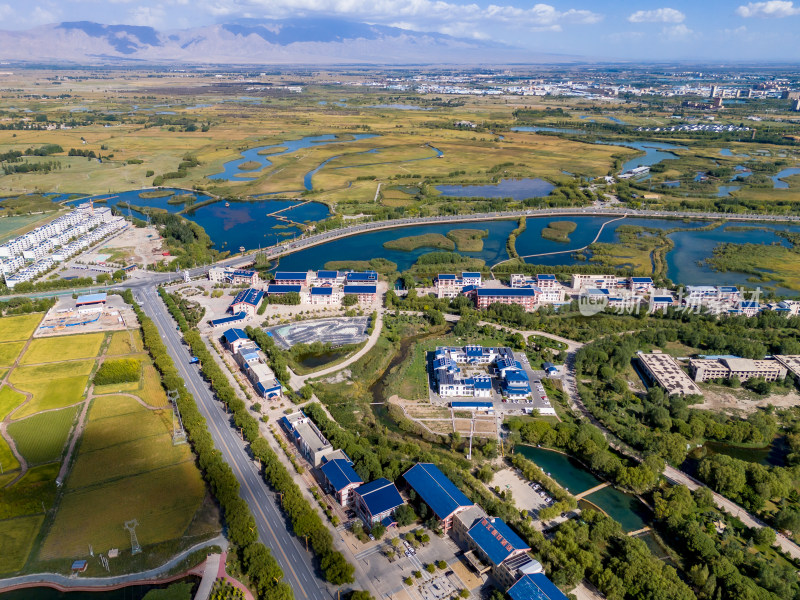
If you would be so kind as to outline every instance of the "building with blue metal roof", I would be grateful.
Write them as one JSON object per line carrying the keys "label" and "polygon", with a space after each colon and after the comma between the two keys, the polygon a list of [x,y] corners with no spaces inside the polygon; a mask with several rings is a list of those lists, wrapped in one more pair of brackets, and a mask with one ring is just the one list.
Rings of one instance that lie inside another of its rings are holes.
{"label": "building with blue metal roof", "polygon": [[340,504],[344,507],[350,506],[353,500],[353,491],[364,483],[353,468],[351,461],[343,458],[337,458],[323,463],[320,467],[324,487],[334,494]]}
{"label": "building with blue metal roof", "polygon": [[230,325],[244,321],[247,317],[247,312],[242,311],[233,315],[208,321],[211,327],[216,327],[226,325]]}
{"label": "building with blue metal roof", "polygon": [[377,272],[373,271],[367,271],[365,272],[349,272],[345,275],[347,283],[354,282],[361,283],[374,282],[378,282],[378,277]]}
{"label": "building with blue metal roof", "polygon": [[239,292],[234,299],[228,308],[229,312],[234,313],[244,312],[251,316],[255,315],[259,305],[264,297],[264,292],[253,288],[249,288]]}
{"label": "building with blue metal roof", "polygon": [[375,285],[345,285],[343,288],[343,295],[357,295],[359,303],[371,303],[377,298],[377,289]]}
{"label": "building with blue metal roof", "polygon": [[308,272],[276,272],[274,276],[274,281],[276,284],[293,285],[306,285],[308,282]]}
{"label": "building with blue metal roof", "polygon": [[393,515],[394,511],[405,503],[395,485],[386,478],[382,478],[360,486],[353,491],[355,508],[358,515],[369,528],[375,523]]}
{"label": "building with blue metal roof", "polygon": [[[460,410],[467,410],[483,412],[491,412],[494,408],[493,402],[489,401],[452,401],[450,404],[453,409]],[[491,384],[489,381],[488,387],[491,389]],[[475,386],[477,387],[478,383],[476,379]]]}
{"label": "building with blue metal roof", "polygon": [[104,292],[100,293],[90,294],[78,296],[76,300],[76,307],[86,306],[91,305],[102,304],[106,303],[107,299],[107,293]]}
{"label": "building with blue metal roof", "polygon": [[338,271],[330,270],[319,270],[316,275],[318,280],[337,280],[339,276]]}
{"label": "building with blue metal roof", "polygon": [[230,328],[225,331],[221,337],[227,349],[235,354],[243,345],[250,344],[251,341],[247,335],[242,329],[234,328]]}
{"label": "building with blue metal roof", "polygon": [[266,292],[267,296],[281,295],[293,292],[300,293],[302,288],[300,285],[292,285],[274,284],[270,284],[267,288]]}
{"label": "building with blue metal roof", "polygon": [[542,294],[542,290],[537,287],[526,287],[524,288],[480,288],[474,291],[476,306],[480,309],[486,309],[492,304],[498,303],[505,304],[516,304],[521,305],[526,312],[531,312],[535,310],[537,305],[537,298]]}
{"label": "building with blue metal roof", "polygon": [[544,573],[537,573],[535,574],[526,574],[507,590],[507,595],[512,600],[567,600],[567,596],[548,579]]}
{"label": "building with blue metal roof", "polygon": [[495,567],[500,565],[507,560],[521,554],[527,553],[531,548],[499,517],[486,517],[475,523],[468,533],[480,555]]}
{"label": "building with blue metal roof", "polygon": [[403,477],[409,485],[430,508],[437,517],[443,530],[447,531],[451,528],[453,517],[473,504],[440,470],[434,463],[418,463],[406,472]]}

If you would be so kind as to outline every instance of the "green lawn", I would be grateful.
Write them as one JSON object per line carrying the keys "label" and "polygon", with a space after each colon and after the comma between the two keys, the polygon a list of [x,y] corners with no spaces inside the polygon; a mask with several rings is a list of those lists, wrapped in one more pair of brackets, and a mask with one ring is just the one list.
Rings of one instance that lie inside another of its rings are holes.
{"label": "green lawn", "polygon": [[24,346],[25,342],[23,340],[18,342],[9,342],[0,344],[0,367],[8,367],[12,365]]}
{"label": "green lawn", "polygon": [[24,355],[20,363],[25,365],[43,363],[55,362],[94,357],[98,355],[101,345],[105,337],[104,332],[78,335],[47,338],[33,340]]}
{"label": "green lawn", "polygon": [[59,460],[78,411],[78,406],[66,409],[48,412],[19,421],[12,422],[8,426],[8,431],[14,440],[20,453],[31,464],[51,462]]}
{"label": "green lawn", "polygon": [[0,420],[4,420],[7,415],[25,401],[24,395],[6,386],[2,386],[0,389]]}
{"label": "green lawn", "polygon": [[0,318],[0,342],[23,340],[27,340],[33,333],[44,315],[40,313],[12,316]]}
{"label": "green lawn", "polygon": [[12,519],[0,522],[0,547],[2,551],[0,555],[0,573],[10,573],[18,571],[23,567],[31,551],[35,539],[44,519],[43,515]]}

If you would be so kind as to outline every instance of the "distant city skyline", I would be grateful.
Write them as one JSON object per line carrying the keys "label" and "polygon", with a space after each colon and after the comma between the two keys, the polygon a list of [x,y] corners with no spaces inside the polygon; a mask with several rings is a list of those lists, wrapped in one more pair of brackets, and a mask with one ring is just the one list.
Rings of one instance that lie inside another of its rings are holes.
{"label": "distant city skyline", "polygon": [[618,2],[603,0],[554,0],[544,3],[516,0],[329,0],[34,0],[30,2],[0,0],[0,29],[21,30],[49,23],[84,20],[102,23],[150,26],[162,31],[210,25],[242,18],[331,17],[495,42],[540,53],[562,54],[599,60],[766,61],[800,61],[800,0],[770,0],[755,2],[720,0],[689,0]]}

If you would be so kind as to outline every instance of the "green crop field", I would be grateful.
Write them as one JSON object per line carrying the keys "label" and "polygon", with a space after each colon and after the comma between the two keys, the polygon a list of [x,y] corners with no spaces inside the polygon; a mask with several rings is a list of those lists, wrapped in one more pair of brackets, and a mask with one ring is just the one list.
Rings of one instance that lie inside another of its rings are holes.
{"label": "green crop field", "polygon": [[30,517],[12,519],[0,522],[0,547],[2,551],[0,555],[0,573],[11,573],[20,570],[24,565],[30,553],[37,534],[44,520],[44,516],[34,516]]}
{"label": "green crop field", "polygon": [[116,356],[126,354],[134,353],[142,351],[142,342],[140,330],[132,330],[130,331],[117,331],[112,334],[110,344],[106,351],[106,356]]}
{"label": "green crop field", "polygon": [[43,513],[42,506],[51,506],[55,500],[56,492],[55,480],[58,474],[60,465],[55,463],[30,468],[22,479],[9,488],[0,488],[0,520]]}
{"label": "green crop field", "polygon": [[33,333],[44,315],[38,313],[26,315],[19,315],[0,318],[0,342],[23,340],[27,340]]}
{"label": "green crop field", "polygon": [[0,389],[0,420],[2,420],[17,407],[24,402],[26,398],[25,395],[14,390],[7,386],[2,386]]}
{"label": "green crop field", "polygon": [[0,462],[3,466],[3,470],[6,472],[18,469],[20,466],[19,462],[14,455],[5,439],[0,436]]}
{"label": "green crop field", "polygon": [[47,222],[53,219],[56,215],[51,213],[47,215],[40,214],[34,215],[28,215],[12,216],[0,218],[0,244],[12,238],[23,234],[30,230]]}
{"label": "green crop field", "polygon": [[33,400],[22,408],[19,413],[13,415],[18,419],[45,410],[70,406],[81,401],[88,382],[88,376],[94,365],[94,360],[59,363],[54,363],[25,367],[19,367],[10,374],[10,381],[19,389],[33,394]]}
{"label": "green crop field", "polygon": [[51,559],[84,556],[89,543],[97,553],[116,547],[125,552],[130,548],[130,536],[123,526],[125,521],[137,518],[139,525],[136,530],[139,543],[144,546],[182,537],[204,498],[205,486],[198,470],[192,461],[188,461],[165,468],[95,487],[68,492],[64,496],[51,528],[40,553],[40,558]]}
{"label": "green crop field", "polygon": [[0,344],[0,367],[7,367],[12,365],[24,346],[25,342],[23,340],[18,342],[9,342]]}
{"label": "green crop field", "polygon": [[10,423],[7,429],[23,457],[31,464],[51,462],[58,460],[61,455],[79,407],[74,407],[66,409],[48,412]]}
{"label": "green crop field", "polygon": [[98,355],[101,345],[105,337],[104,333],[90,333],[77,335],[38,339],[33,340],[22,358],[21,363],[26,365],[33,364],[64,361],[78,359],[94,357]]}

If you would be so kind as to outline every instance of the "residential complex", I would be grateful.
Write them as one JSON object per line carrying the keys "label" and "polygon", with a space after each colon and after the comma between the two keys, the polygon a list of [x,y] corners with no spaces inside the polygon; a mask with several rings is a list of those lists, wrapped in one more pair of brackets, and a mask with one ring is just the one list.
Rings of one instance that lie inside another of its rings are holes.
{"label": "residential complex", "polygon": [[502,395],[510,399],[525,399],[531,395],[530,379],[520,363],[514,357],[513,351],[509,348],[493,348],[478,346],[466,346],[461,348],[457,347],[438,347],[434,353],[431,374],[437,393],[442,397],[480,397],[491,398],[493,394],[492,378],[486,368],[470,375],[468,371],[480,366],[488,367],[492,366],[494,374],[499,381],[499,385]]}
{"label": "residential complex", "polygon": [[657,351],[650,353],[646,353],[639,351],[637,355],[640,363],[650,380],[665,389],[668,395],[701,395],[702,392],[695,382],[686,374],[671,355]]}
{"label": "residential complex", "polygon": [[111,234],[126,228],[128,224],[123,217],[113,215],[109,207],[96,207],[90,202],[79,204],[75,210],[10,241],[0,246],[0,270],[8,287],[12,288],[21,282],[30,281],[60,263],[88,248]]}

